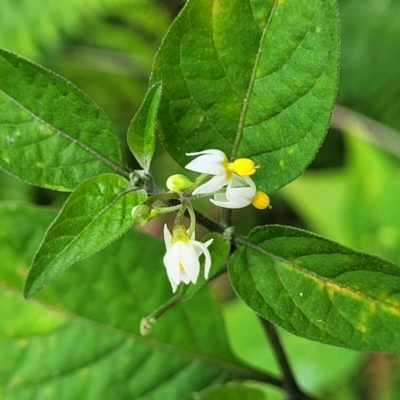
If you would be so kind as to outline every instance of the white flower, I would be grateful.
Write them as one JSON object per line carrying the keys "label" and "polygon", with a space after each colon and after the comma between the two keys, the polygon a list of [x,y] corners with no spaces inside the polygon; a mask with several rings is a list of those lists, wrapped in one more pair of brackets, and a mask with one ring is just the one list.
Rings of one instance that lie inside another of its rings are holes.
{"label": "white flower", "polygon": [[259,209],[266,209],[270,204],[268,195],[263,192],[256,190],[256,186],[251,178],[247,176],[240,176],[233,174],[232,178],[229,182],[225,193],[218,193],[214,195],[214,199],[209,199],[212,203],[220,207],[233,209],[245,207],[250,204]]}
{"label": "white flower", "polygon": [[166,225],[164,225],[164,238],[167,251],[163,259],[164,264],[166,268],[167,274],[174,293],[181,281],[188,285],[189,282],[196,283],[199,275],[200,267],[199,257],[204,253],[205,259],[204,275],[207,280],[211,265],[211,256],[207,247],[212,243],[213,239],[210,240],[204,243],[194,240],[194,232],[190,240],[184,229],[178,229],[178,235],[174,235],[174,239],[171,235]]}
{"label": "white flower", "polygon": [[194,190],[193,195],[202,194],[213,193],[219,190],[230,182],[234,173],[241,176],[248,176],[253,174],[257,171],[254,163],[251,159],[242,158],[238,159],[233,162],[229,162],[226,156],[222,151],[214,149],[191,153],[186,153],[186,155],[191,156],[199,155],[184,167],[187,169],[199,173],[213,175],[211,179]]}

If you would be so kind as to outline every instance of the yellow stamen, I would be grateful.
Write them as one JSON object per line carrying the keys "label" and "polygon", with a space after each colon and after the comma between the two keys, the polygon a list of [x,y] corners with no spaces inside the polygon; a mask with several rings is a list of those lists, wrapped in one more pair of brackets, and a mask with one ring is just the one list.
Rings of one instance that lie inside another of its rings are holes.
{"label": "yellow stamen", "polygon": [[226,166],[227,171],[233,172],[240,176],[247,176],[252,175],[256,172],[256,168],[255,164],[252,160],[245,158],[240,158],[231,163],[228,163]]}
{"label": "yellow stamen", "polygon": [[257,191],[255,195],[252,200],[252,205],[256,208],[262,210],[268,208],[270,204],[270,200],[269,196],[265,193],[261,191]]}
{"label": "yellow stamen", "polygon": [[180,270],[184,270],[184,267],[181,261],[179,261],[179,268]]}

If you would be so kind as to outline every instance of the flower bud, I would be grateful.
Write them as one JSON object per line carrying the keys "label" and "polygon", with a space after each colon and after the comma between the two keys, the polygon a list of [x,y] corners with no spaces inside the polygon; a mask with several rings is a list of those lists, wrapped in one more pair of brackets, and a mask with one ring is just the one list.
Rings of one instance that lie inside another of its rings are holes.
{"label": "flower bud", "polygon": [[256,191],[256,193],[252,200],[252,205],[256,208],[262,210],[268,208],[270,204],[270,200],[268,195],[265,193],[261,191]]}
{"label": "flower bud", "polygon": [[177,174],[170,176],[167,180],[166,184],[167,188],[171,191],[183,191],[187,189],[194,184],[193,183],[192,181],[191,181],[185,176],[181,174]]}
{"label": "flower bud", "polygon": [[143,226],[148,222],[152,209],[148,204],[144,203],[134,207],[131,212],[132,217],[133,219],[133,223],[135,224],[139,223]]}

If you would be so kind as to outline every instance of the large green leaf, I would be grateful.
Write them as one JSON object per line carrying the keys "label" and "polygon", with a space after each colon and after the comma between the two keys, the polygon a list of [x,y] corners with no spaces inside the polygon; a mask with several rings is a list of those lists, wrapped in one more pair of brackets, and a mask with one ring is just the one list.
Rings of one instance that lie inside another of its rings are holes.
{"label": "large green leaf", "polygon": [[297,177],[313,158],[323,139],[329,122],[336,90],[338,55],[338,26],[335,0],[302,0],[280,1],[233,0],[224,2],[209,0],[190,0],[167,34],[155,61],[151,82],[163,81],[163,93],[159,114],[162,141],[175,160],[184,166],[188,161],[185,152],[219,148],[232,158],[239,156],[251,157],[261,168],[254,177],[261,190],[269,192],[282,186]]}
{"label": "large green leaf", "polygon": [[161,95],[162,83],[158,83],[150,88],[140,108],[129,126],[127,139],[129,147],[131,151],[143,169],[147,171],[149,170],[155,147],[156,125],[157,116]]}
{"label": "large green leaf", "polygon": [[248,245],[240,247],[230,260],[228,270],[233,285],[238,295],[256,312],[292,333],[310,339],[351,349],[389,351],[400,351],[400,334],[398,328],[400,321],[400,268],[385,260],[347,248],[324,238],[305,231],[283,226],[270,226],[253,229],[248,238]]}
{"label": "large green leaf", "polygon": [[113,172],[128,176],[124,166],[119,141],[114,132],[109,120],[102,110],[97,106],[82,92],[67,81],[55,74],[27,60],[0,49],[0,167],[10,173],[31,184],[62,191],[72,191],[84,180],[98,175],[102,173]]}
{"label": "large green leaf", "polygon": [[145,191],[141,190],[132,191],[129,182],[120,176],[112,174],[105,174],[83,182],[70,196],[64,205],[59,214],[48,230],[34,259],[27,279],[24,291],[26,297],[30,298],[70,266],[80,260],[94,254],[126,232],[133,224],[131,213],[132,208],[146,200],[147,196]]}
{"label": "large green leaf", "polygon": [[259,379],[262,375],[244,366],[233,358],[227,344],[221,316],[213,297],[205,289],[192,299],[177,306],[162,317],[149,336],[143,337],[139,334],[140,319],[166,301],[172,292],[162,262],[164,247],[162,243],[146,235],[131,231],[92,258],[81,261],[77,267],[70,269],[32,301],[24,303],[19,292],[34,250],[56,212],[30,207],[4,205],[0,206],[0,295],[3,313],[0,324],[0,351],[5,362],[0,363],[0,392],[3,400],[27,400],[38,398],[101,400],[106,399],[139,400],[180,399],[192,392],[201,390],[211,384],[223,383],[232,379]]}

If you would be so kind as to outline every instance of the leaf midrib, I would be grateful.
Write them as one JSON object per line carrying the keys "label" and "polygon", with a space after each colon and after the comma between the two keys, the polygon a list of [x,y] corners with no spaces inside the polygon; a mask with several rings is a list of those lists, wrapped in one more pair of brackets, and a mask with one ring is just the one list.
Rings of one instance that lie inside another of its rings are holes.
{"label": "leaf midrib", "polygon": [[[121,198],[131,192],[132,192],[132,189],[128,189],[123,192],[118,194],[113,200],[112,202],[108,204],[106,208],[101,209],[79,233],[78,235],[73,235],[74,239],[67,244],[62,251],[57,254],[37,278],[32,284],[31,287],[32,288],[34,284],[43,274],[47,270],[56,264],[59,259],[63,254],[69,250],[74,243],[81,238],[88,229],[105,213]],[[65,265],[64,271],[66,269],[74,263],[79,261],[84,258],[88,257],[87,255],[77,259],[73,262]],[[42,256],[39,250],[32,264],[32,269],[36,264],[37,256]],[[49,227],[49,230],[55,226],[59,219],[56,219],[53,224]],[[33,296],[38,291],[35,291],[34,294],[30,294],[29,297]],[[45,243],[46,235],[41,246]],[[90,254],[93,254],[97,251],[95,251]]]}
{"label": "leaf midrib", "polygon": [[15,99],[9,95],[0,88],[0,93],[9,101],[13,103],[18,107],[25,112],[34,120],[48,127],[52,130],[56,132],[59,136],[71,142],[80,147],[84,150],[109,167],[123,176],[129,177],[129,172],[117,165],[106,157],[102,155],[84,143],[61,130],[46,121],[39,116],[35,114]]}
{"label": "leaf midrib", "polygon": [[[306,276],[313,276],[316,280],[324,282],[324,286],[330,285],[331,286],[335,286],[343,290],[345,290],[358,295],[367,301],[375,303],[378,307],[386,306],[389,312],[391,308],[397,308],[400,312],[400,307],[396,307],[394,304],[386,302],[385,300],[381,300],[373,298],[368,295],[348,286],[342,284],[329,279],[321,275],[318,275],[312,271],[306,269],[293,261],[287,259],[268,252],[258,245],[249,242],[244,245],[257,251],[267,256],[272,258],[274,262],[276,261],[280,261],[285,264],[289,265],[293,269],[302,273]],[[322,255],[330,255],[334,254],[339,255],[343,255],[343,253],[319,253]],[[390,314],[395,315],[394,312]]]}
{"label": "leaf midrib", "polygon": [[262,46],[267,32],[269,28],[277,7],[278,5],[278,0],[274,0],[274,3],[269,16],[266,24],[262,31],[262,34],[259,43],[258,51],[256,57],[253,68],[251,74],[246,94],[244,98],[240,116],[236,133],[230,156],[230,160],[233,161],[236,157],[241,138],[243,131],[245,119],[249,104],[250,97],[253,89],[258,66],[262,52]]}

